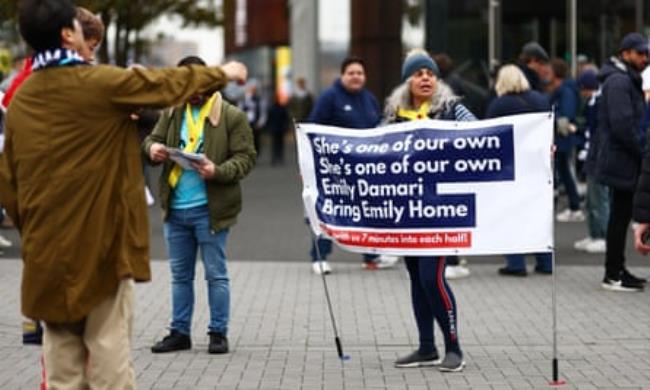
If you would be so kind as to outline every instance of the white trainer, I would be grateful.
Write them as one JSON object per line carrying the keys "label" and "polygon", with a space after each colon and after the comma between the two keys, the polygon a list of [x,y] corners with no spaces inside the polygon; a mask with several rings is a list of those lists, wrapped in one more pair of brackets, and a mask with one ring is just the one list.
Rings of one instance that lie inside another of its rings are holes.
{"label": "white trainer", "polygon": [[399,256],[381,255],[375,260],[375,263],[379,269],[391,268],[394,267],[399,260]]}
{"label": "white trainer", "polygon": [[322,273],[326,274],[326,275],[331,273],[332,271],[330,266],[328,262],[326,261],[315,261],[317,262],[312,262],[312,268],[314,273],[318,275],[321,275]]}
{"label": "white trainer", "polygon": [[0,235],[0,248],[8,248],[13,246],[12,242],[4,237],[5,236]]}
{"label": "white trainer", "polygon": [[573,211],[569,209],[565,209],[565,210],[561,212],[556,215],[556,220],[559,222],[583,222],[585,219],[585,215],[581,210],[577,210]]}
{"label": "white trainer", "polygon": [[574,242],[573,246],[575,250],[586,251],[586,247],[591,243],[593,239],[589,236],[582,239],[575,242]]}
{"label": "white trainer", "polygon": [[594,239],[589,243],[588,243],[584,250],[589,253],[595,254],[599,254],[607,252],[606,251],[606,243],[605,239]]}
{"label": "white trainer", "polygon": [[151,206],[155,204],[155,200],[151,192],[148,187],[148,186],[145,185],[145,194],[146,204],[149,206]]}
{"label": "white trainer", "polygon": [[453,266],[447,265],[445,269],[445,277],[448,279],[458,279],[468,277],[470,274],[470,270],[466,266],[460,265]]}

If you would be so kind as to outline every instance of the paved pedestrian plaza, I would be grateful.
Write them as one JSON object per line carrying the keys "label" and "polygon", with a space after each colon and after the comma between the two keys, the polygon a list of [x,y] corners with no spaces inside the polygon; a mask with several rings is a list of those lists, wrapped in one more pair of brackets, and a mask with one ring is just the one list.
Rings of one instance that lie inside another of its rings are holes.
{"label": "paved pedestrian plaza", "polygon": [[[402,263],[395,269],[372,272],[362,271],[358,262],[334,263],[335,272],[327,278],[344,351],[352,358],[344,363],[338,359],[321,279],[311,273],[308,264],[293,262],[231,261],[230,266],[232,288],[231,353],[223,356],[207,355],[207,303],[204,283],[198,283],[192,351],[153,356],[149,349],[154,341],[165,334],[170,313],[169,272],[165,261],[153,261],[153,282],[138,285],[133,350],[138,383],[141,389],[457,389],[516,389],[549,388],[552,354],[551,277],[532,274],[525,278],[505,278],[497,275],[496,266],[471,262],[471,278],[452,281],[459,307],[460,335],[468,365],[462,373],[441,373],[432,368],[396,369],[392,363],[399,355],[410,351],[417,345],[415,324],[410,307],[407,276]],[[561,377],[568,382],[564,389],[650,389],[650,292],[628,294],[607,292],[600,288],[601,266],[560,266],[558,270],[559,358]],[[4,259],[0,264],[0,389],[36,389],[40,379],[39,348],[22,346],[18,295],[21,264],[19,260]],[[648,277],[649,268],[637,267],[633,271]],[[442,350],[442,337],[438,337],[438,346]]]}

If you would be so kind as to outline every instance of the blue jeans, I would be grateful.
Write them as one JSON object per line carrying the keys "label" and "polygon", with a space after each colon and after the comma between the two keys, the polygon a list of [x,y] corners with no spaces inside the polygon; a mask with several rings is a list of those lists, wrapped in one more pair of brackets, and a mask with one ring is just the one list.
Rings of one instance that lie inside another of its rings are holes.
{"label": "blue jeans", "polygon": [[607,228],[609,217],[609,191],[607,187],[599,183],[593,175],[587,175],[587,194],[586,205],[589,234],[590,237],[596,239],[605,239],[607,232]]}
{"label": "blue jeans", "polygon": [[164,225],[164,231],[169,255],[172,278],[172,320],[170,328],[187,335],[191,335],[191,326],[194,303],[194,282],[197,252],[200,247],[207,284],[210,315],[209,332],[218,332],[226,336],[229,318],[230,292],[225,250],[228,228],[215,232],[211,227],[208,207],[206,205],[188,209],[171,209]]}
{"label": "blue jeans", "polygon": [[566,193],[568,197],[570,210],[575,211],[580,210],[580,200],[575,180],[570,168],[571,160],[571,153],[557,150],[555,154],[555,164],[560,181],[565,188]]}
{"label": "blue jeans", "polygon": [[[512,254],[510,255],[505,255],[507,265],[506,265],[508,269],[515,270],[526,270],[526,264],[524,254]],[[551,253],[546,252],[544,253],[534,253],[537,263],[536,268],[542,271],[552,271],[552,257]]]}

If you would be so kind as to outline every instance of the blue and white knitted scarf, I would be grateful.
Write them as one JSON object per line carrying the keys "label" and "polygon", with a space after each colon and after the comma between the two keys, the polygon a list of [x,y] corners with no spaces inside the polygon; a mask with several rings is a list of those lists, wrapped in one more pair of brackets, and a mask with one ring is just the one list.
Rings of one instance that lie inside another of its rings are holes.
{"label": "blue and white knitted scarf", "polygon": [[64,66],[87,65],[88,63],[84,61],[82,57],[74,50],[59,48],[49,49],[42,51],[36,53],[33,57],[32,72],[51,67]]}

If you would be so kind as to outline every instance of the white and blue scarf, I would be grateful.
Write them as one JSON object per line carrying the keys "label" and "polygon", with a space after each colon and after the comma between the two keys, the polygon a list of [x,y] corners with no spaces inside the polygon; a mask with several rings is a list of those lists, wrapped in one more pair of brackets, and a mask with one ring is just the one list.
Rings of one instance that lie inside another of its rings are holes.
{"label": "white and blue scarf", "polygon": [[47,49],[36,53],[33,57],[32,71],[36,71],[51,67],[66,66],[85,65],[89,64],[79,55],[78,51],[61,48],[55,48],[53,49]]}

